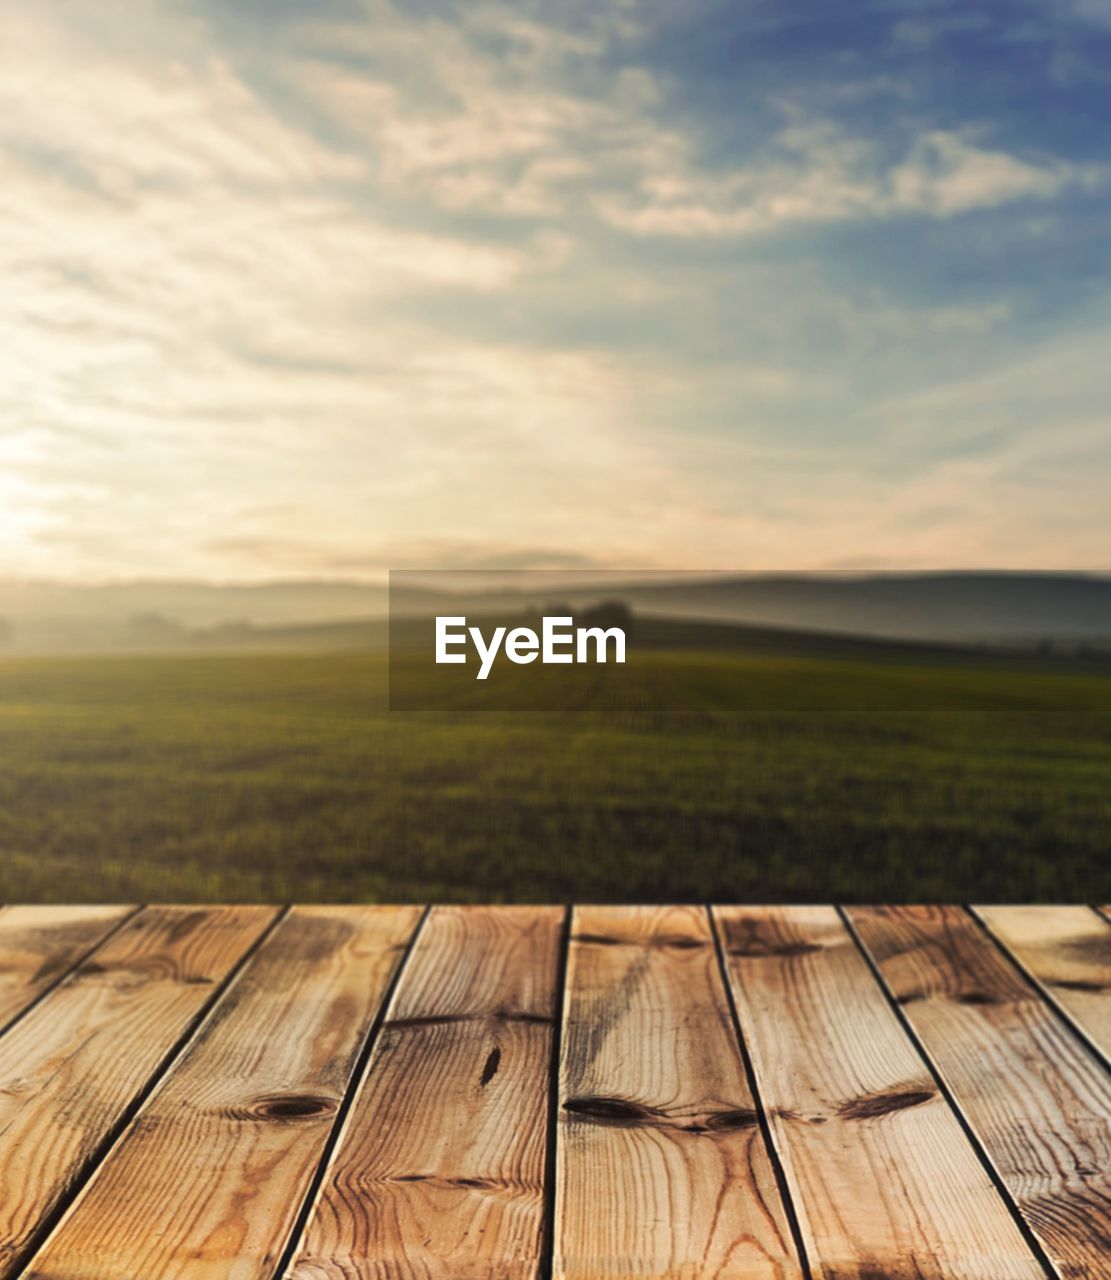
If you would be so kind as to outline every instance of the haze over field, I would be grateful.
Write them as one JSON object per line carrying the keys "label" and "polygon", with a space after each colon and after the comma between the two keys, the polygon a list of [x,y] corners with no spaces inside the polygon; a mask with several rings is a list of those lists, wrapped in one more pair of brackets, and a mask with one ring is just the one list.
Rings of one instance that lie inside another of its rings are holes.
{"label": "haze over field", "polygon": [[198,583],[137,583],[78,588],[42,583],[0,583],[0,648],[17,651],[158,650],[193,647],[291,646],[384,649],[388,640],[385,619],[391,606],[397,615],[466,614],[476,617],[546,609],[562,601],[577,606],[618,597],[643,616],[912,640],[1035,644],[1049,640],[1111,646],[1111,577],[1072,574],[754,575],[519,574],[494,572],[478,574],[402,574],[392,594],[384,585],[349,582],[296,582],[227,586]]}

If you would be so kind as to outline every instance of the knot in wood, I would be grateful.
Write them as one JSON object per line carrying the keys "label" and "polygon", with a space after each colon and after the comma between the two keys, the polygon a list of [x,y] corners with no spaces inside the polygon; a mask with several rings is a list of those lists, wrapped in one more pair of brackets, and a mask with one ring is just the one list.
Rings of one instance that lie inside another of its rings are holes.
{"label": "knot in wood", "polygon": [[255,1099],[240,1107],[232,1109],[232,1115],[236,1118],[263,1122],[267,1121],[280,1123],[319,1119],[330,1116],[336,1111],[338,1104],[333,1098],[320,1095],[298,1093],[265,1095]]}

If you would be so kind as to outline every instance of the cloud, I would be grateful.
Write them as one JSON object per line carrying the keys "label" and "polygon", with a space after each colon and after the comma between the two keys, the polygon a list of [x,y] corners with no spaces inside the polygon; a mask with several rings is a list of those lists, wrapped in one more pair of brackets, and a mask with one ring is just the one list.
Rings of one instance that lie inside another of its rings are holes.
{"label": "cloud", "polygon": [[708,237],[760,235],[792,227],[915,215],[942,218],[996,207],[1013,201],[1050,199],[1070,187],[1092,188],[1106,180],[1103,167],[1031,162],[974,143],[970,137],[935,129],[913,139],[898,162],[885,164],[879,145],[865,137],[853,137],[828,123],[795,123],[780,132],[775,142],[782,159],[724,171],[698,169],[681,139],[657,139],[642,159],[641,176],[631,191],[599,198],[597,211],[615,227],[638,235]]}
{"label": "cloud", "polygon": [[908,158],[891,171],[888,182],[892,207],[944,217],[975,210],[989,209],[1011,201],[1049,199],[1071,186],[1092,186],[1104,180],[1105,171],[1094,166],[1075,166],[1058,162],[1029,163],[1002,152],[976,146],[964,137],[944,132],[932,132],[917,141]]}
{"label": "cloud", "polygon": [[263,557],[280,569],[298,575],[310,575],[316,578],[363,578],[381,576],[387,569],[466,571],[596,569],[613,563],[612,559],[569,550],[564,547],[511,544],[443,538],[412,539],[354,548],[350,546],[268,536],[262,538],[234,537],[212,539],[203,549],[224,560],[228,566],[251,565]]}
{"label": "cloud", "polygon": [[373,155],[375,180],[384,194],[398,200],[424,199],[448,213],[474,211],[508,217],[542,219],[564,214],[609,165],[650,136],[653,125],[643,114],[660,96],[652,77],[644,68],[625,67],[586,86],[572,84],[568,69],[600,56],[606,44],[603,34],[565,31],[524,18],[512,7],[479,5],[463,11],[456,22],[434,17],[415,21],[402,11],[375,5],[373,23],[306,24],[283,64],[285,80],[339,136]]}
{"label": "cloud", "polygon": [[[256,577],[369,572],[376,562],[646,564],[692,568],[789,567],[881,553],[896,563],[1098,559],[1105,522],[1081,501],[1109,466],[1094,437],[1109,407],[1092,334],[1104,334],[1098,247],[1108,159],[1073,123],[1099,106],[1046,66],[1018,75],[1006,60],[1010,28],[985,17],[981,45],[1003,52],[967,75],[961,21],[932,27],[930,43],[838,20],[833,60],[811,48],[827,21],[816,8],[805,23],[715,4],[405,5],[353,0],[311,6],[134,1],[126,23],[96,7],[6,5],[0,101],[0,571],[97,578],[136,574]],[[1080,56],[1067,20],[1043,17],[1063,56]]]}

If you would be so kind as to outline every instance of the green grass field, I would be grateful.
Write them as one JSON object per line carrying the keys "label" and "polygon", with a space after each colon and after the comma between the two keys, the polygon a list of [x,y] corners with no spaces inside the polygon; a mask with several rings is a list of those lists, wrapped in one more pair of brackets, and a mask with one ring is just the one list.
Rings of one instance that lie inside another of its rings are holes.
{"label": "green grass field", "polygon": [[174,899],[480,900],[1111,899],[1111,677],[996,663],[659,651],[642,658],[633,679],[614,684],[604,709],[561,714],[387,712],[383,658],[350,653],[5,659],[0,667],[0,893],[9,900]]}

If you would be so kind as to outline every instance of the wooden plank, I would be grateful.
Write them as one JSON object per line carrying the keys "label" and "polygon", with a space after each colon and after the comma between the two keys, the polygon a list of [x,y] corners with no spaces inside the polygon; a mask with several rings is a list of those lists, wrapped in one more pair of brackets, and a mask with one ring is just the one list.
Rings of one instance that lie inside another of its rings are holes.
{"label": "wooden plank", "polygon": [[1111,1244],[1111,1075],[990,941],[969,914],[954,906],[854,909],[849,915],[941,1076],[1058,1274],[1077,1280],[1107,1276]]}
{"label": "wooden plank", "polygon": [[1044,1280],[1044,1273],[949,1106],[835,910],[827,907],[717,909],[736,1006],[815,1277],[881,1277],[893,1280]]}
{"label": "wooden plank", "polygon": [[300,1280],[412,1276],[450,1280],[507,1280],[537,1275],[542,1249],[547,1116],[562,909],[513,907],[444,908],[431,912],[403,974],[290,1274]]}
{"label": "wooden plank", "polygon": [[5,1027],[55,983],[79,960],[83,958],[135,908],[122,906],[12,906],[0,910],[0,1028]]}
{"label": "wooden plank", "polygon": [[1111,1060],[1111,924],[1089,908],[1081,906],[994,906],[975,908],[976,913],[1048,999],[1058,1006],[1106,1057]]}
{"label": "wooden plank", "polygon": [[276,915],[270,908],[181,908],[151,908],[137,915],[0,1039],[0,1276],[13,1275],[38,1226],[78,1183],[86,1166],[172,1048],[212,997],[214,985],[225,978]]}
{"label": "wooden plank", "polygon": [[740,1051],[706,911],[694,907],[576,908],[570,948],[561,1057],[553,1275],[563,1280],[616,1280],[620,1277],[794,1278],[802,1274]]}
{"label": "wooden plank", "polygon": [[303,907],[286,917],[254,956],[31,1265],[30,1277],[95,1276],[100,1280],[131,1280],[139,1275],[171,1280],[262,1280],[273,1275],[320,1160],[359,1055],[402,952],[419,920],[417,907]]}

